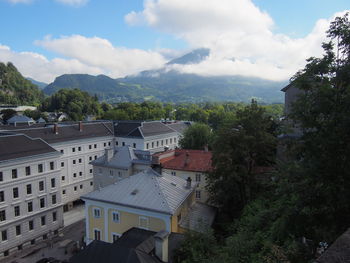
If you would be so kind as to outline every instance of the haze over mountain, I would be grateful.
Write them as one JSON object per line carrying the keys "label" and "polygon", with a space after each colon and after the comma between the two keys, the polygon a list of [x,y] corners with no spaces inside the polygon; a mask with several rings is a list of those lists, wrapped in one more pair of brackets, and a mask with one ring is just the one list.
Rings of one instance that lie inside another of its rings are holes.
{"label": "haze over mountain", "polygon": [[35,85],[41,89],[43,89],[49,84],[35,80],[33,78],[27,77],[26,79],[30,81]]}
{"label": "haze over mountain", "polygon": [[176,71],[172,65],[180,64],[184,65],[193,64],[197,64],[205,60],[210,54],[209,49],[201,48],[203,49],[197,49],[180,57],[174,59],[165,64],[163,68],[155,70],[142,71],[139,74],[116,79],[103,75],[94,76],[86,74],[67,74],[57,77],[54,82],[44,88],[44,92],[49,95],[62,88],[78,88],[92,94],[96,94],[100,100],[109,102],[134,101],[138,102],[146,100],[156,100],[164,102],[190,102],[213,101],[242,101],[247,102],[256,97],[259,101],[269,103],[282,102],[283,97],[280,91],[288,81],[278,82],[251,77],[235,76],[201,76],[194,74],[186,74]]}

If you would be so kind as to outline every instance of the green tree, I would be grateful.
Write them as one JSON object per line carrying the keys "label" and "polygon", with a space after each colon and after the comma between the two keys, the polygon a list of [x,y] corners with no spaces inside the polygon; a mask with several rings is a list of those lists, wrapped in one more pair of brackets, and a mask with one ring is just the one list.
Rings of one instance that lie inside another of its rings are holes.
{"label": "green tree", "polygon": [[2,115],[2,120],[5,122],[9,119],[17,114],[17,112],[15,110],[11,109],[4,109],[0,111],[1,117]]}
{"label": "green tree", "polygon": [[211,143],[210,142],[212,134],[210,127],[208,125],[200,123],[195,123],[189,127],[184,131],[183,136],[180,140],[179,143],[181,148],[186,149],[193,149],[202,150],[207,146]]}
{"label": "green tree", "polygon": [[264,109],[257,105],[256,101],[252,101],[251,105],[237,111],[237,119],[227,124],[219,130],[213,144],[213,164],[214,168],[213,172],[209,174],[208,181],[208,189],[211,195],[211,200],[220,207],[221,211],[233,218],[243,209],[245,205],[259,193],[259,185],[256,180],[256,175],[255,168],[258,166],[271,166],[274,162],[276,140],[271,131],[273,124],[270,116],[266,115]]}

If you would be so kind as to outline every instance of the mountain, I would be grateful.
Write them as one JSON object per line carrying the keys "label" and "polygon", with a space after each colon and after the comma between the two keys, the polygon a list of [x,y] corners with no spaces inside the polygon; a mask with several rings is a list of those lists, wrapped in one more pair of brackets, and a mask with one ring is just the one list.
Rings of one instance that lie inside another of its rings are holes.
{"label": "mountain", "polygon": [[177,64],[195,64],[204,60],[209,54],[209,49],[197,49],[180,57],[169,61],[162,69],[143,71],[136,75],[115,79],[110,78],[104,75],[94,76],[83,74],[68,74],[57,77],[54,82],[48,85],[43,91],[47,94],[51,94],[62,88],[78,88],[88,92],[93,95],[97,95],[99,99],[111,103],[117,102],[132,101],[139,102],[147,100],[155,100],[165,102],[192,102],[215,101],[226,101],[249,102],[253,97],[259,101],[269,103],[278,103],[283,102],[283,95],[280,89],[286,85],[288,81],[282,82],[276,82],[253,77],[233,76],[227,76],[207,77],[194,74],[188,74],[180,73],[174,70],[169,70],[168,65]]}
{"label": "mountain", "polygon": [[42,91],[37,88],[32,82],[23,77],[13,64],[9,62],[10,63],[5,64],[0,62],[0,104],[25,105],[38,105],[44,99],[44,95]]}
{"label": "mountain", "polygon": [[44,89],[48,84],[43,82],[37,81],[29,77],[25,78],[30,81],[35,85],[41,89]]}

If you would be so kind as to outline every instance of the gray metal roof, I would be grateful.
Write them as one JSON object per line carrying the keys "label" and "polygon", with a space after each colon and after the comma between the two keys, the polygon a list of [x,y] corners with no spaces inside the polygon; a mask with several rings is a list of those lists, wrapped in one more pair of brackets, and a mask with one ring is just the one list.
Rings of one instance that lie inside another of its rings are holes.
{"label": "gray metal roof", "polygon": [[30,122],[34,123],[34,120],[33,119],[28,117],[24,115],[16,115],[7,120],[8,125],[9,124],[16,123],[26,123]]}
{"label": "gray metal roof", "polygon": [[191,188],[186,188],[186,180],[172,175],[161,175],[152,169],[148,169],[126,178],[114,184],[87,194],[81,198],[112,203],[119,205],[154,211],[173,215],[179,206],[184,202],[191,192],[193,192],[196,185],[193,183]]}
{"label": "gray metal roof", "polygon": [[147,122],[133,121],[135,122],[129,121],[118,121],[115,125],[115,129],[114,129],[116,138],[117,137],[124,137],[141,138],[176,132],[175,130],[170,128],[166,125],[159,121],[151,121]]}
{"label": "gray metal roof", "polygon": [[121,146],[123,147],[118,147],[115,149],[113,157],[108,161],[107,160],[105,155],[100,157],[97,159],[91,162],[92,165],[108,167],[115,168],[126,169],[130,168],[133,164],[140,164],[151,165],[152,161],[150,152],[149,151],[137,150],[129,146]]}

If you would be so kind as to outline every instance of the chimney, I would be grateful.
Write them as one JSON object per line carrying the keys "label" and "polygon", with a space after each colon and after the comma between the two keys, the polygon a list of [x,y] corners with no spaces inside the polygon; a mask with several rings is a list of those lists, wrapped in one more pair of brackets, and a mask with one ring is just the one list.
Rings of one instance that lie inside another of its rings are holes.
{"label": "chimney", "polygon": [[79,125],[78,128],[79,126],[79,131],[82,132],[83,130],[83,126],[82,121],[79,121]]}
{"label": "chimney", "polygon": [[114,154],[114,150],[112,146],[111,148],[106,148],[105,151],[105,158],[106,162],[109,162],[112,158]]}
{"label": "chimney", "polygon": [[184,166],[187,166],[189,163],[189,153],[187,150],[185,154],[185,159]]}
{"label": "chimney", "polygon": [[158,232],[154,235],[155,243],[155,253],[158,258],[163,262],[168,262],[169,258],[168,257],[168,240],[169,234],[167,231],[163,230]]}
{"label": "chimney", "polygon": [[59,124],[55,123],[54,124],[53,130],[54,134],[58,134],[58,125]]}
{"label": "chimney", "polygon": [[189,176],[186,180],[187,184],[186,182],[186,188],[190,189],[191,188],[191,184],[192,180]]}

